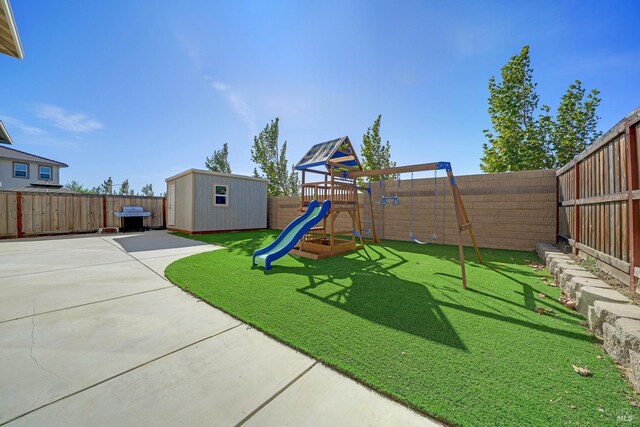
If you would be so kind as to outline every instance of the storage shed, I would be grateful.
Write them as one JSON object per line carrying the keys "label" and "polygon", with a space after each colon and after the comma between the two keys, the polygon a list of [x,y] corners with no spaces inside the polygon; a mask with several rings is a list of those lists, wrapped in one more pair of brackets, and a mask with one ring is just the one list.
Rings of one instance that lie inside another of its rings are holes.
{"label": "storage shed", "polygon": [[240,175],[219,173],[195,169],[191,169],[166,179],[167,187],[167,229],[192,234],[209,233],[223,231],[259,229],[265,229],[267,225],[267,180],[260,178]]}

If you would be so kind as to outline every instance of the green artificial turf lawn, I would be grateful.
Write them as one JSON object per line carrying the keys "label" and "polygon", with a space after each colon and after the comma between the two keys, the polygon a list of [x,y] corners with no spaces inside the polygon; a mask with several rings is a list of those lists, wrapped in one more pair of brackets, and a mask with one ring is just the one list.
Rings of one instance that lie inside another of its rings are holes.
{"label": "green artificial turf lawn", "polygon": [[[526,264],[539,261],[532,253],[501,250],[481,249],[485,265],[476,264],[473,250],[465,251],[469,290],[462,290],[456,247],[387,241],[347,255],[315,261],[287,255],[274,263],[271,271],[251,267],[251,253],[275,239],[277,231],[260,231],[196,236],[198,240],[224,245],[227,249],[195,255],[175,262],[166,269],[166,276],[178,286],[285,343],[405,404],[455,425],[469,426],[512,425],[630,425],[640,422],[640,412],[629,402],[636,398],[614,364],[580,323],[583,318],[557,303],[559,290],[542,282],[545,273],[536,271]],[[573,371],[572,365],[588,367],[593,376],[584,378]],[[535,307],[551,308],[556,314],[536,314]]]}

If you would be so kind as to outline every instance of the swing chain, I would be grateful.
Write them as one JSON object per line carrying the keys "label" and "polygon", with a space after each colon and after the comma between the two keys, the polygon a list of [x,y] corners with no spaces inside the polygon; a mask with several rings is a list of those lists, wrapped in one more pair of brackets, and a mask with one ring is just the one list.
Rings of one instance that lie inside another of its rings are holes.
{"label": "swing chain", "polygon": [[410,187],[411,191],[410,198],[410,239],[417,243],[422,244],[427,244],[432,242],[437,239],[436,228],[437,230],[437,168],[434,171],[434,210],[433,214],[434,218],[434,226],[432,234],[431,239],[425,242],[423,242],[417,239],[413,232],[413,199],[414,187],[413,178],[414,180],[413,172],[411,172],[411,183]]}

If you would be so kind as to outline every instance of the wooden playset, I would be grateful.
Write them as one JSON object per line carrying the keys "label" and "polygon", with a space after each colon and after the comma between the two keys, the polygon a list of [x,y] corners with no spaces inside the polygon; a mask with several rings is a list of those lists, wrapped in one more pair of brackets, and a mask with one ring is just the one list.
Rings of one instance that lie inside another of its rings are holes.
{"label": "wooden playset", "polygon": [[[398,175],[402,173],[445,170],[448,178],[454,204],[463,288],[467,288],[461,233],[468,230],[478,261],[482,261],[472,230],[472,225],[467,216],[458,187],[449,162],[436,162],[364,171],[348,136],[314,145],[295,167],[301,174],[301,202],[299,210],[304,213],[312,200],[330,200],[331,206],[323,220],[309,230],[290,252],[291,254],[313,259],[319,259],[329,257],[363,248],[365,239],[379,243],[374,222],[374,204],[398,204],[399,180],[395,196],[383,195],[379,201],[374,201],[370,187],[358,187],[357,178],[387,175]],[[413,206],[411,206],[411,223],[410,238],[417,243],[426,244],[435,241],[435,234],[427,241],[419,241],[413,233]],[[340,229],[337,225],[338,217],[346,215],[350,218],[351,229]],[[358,199],[359,191],[364,195],[364,205],[366,220],[362,219]],[[310,174],[321,176],[319,181],[307,182]]]}

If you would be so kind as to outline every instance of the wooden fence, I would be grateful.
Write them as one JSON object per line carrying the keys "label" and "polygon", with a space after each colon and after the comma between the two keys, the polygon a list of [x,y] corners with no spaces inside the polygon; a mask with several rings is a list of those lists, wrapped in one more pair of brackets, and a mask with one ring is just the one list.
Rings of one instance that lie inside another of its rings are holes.
{"label": "wooden fence", "polygon": [[628,115],[572,161],[557,171],[558,207],[557,236],[567,240],[573,247],[574,254],[593,256],[599,264],[617,278],[627,282],[633,290],[640,272],[640,211],[639,207],[640,191],[638,185],[638,140],[640,116],[640,107]]}
{"label": "wooden fence", "polygon": [[95,232],[101,227],[115,227],[120,226],[120,219],[113,214],[122,210],[122,206],[129,205],[143,206],[145,210],[153,213],[150,217],[144,218],[143,225],[147,227],[158,228],[165,226],[165,206],[163,197],[113,196],[60,193],[53,193],[0,191],[0,238],[91,232]]}

